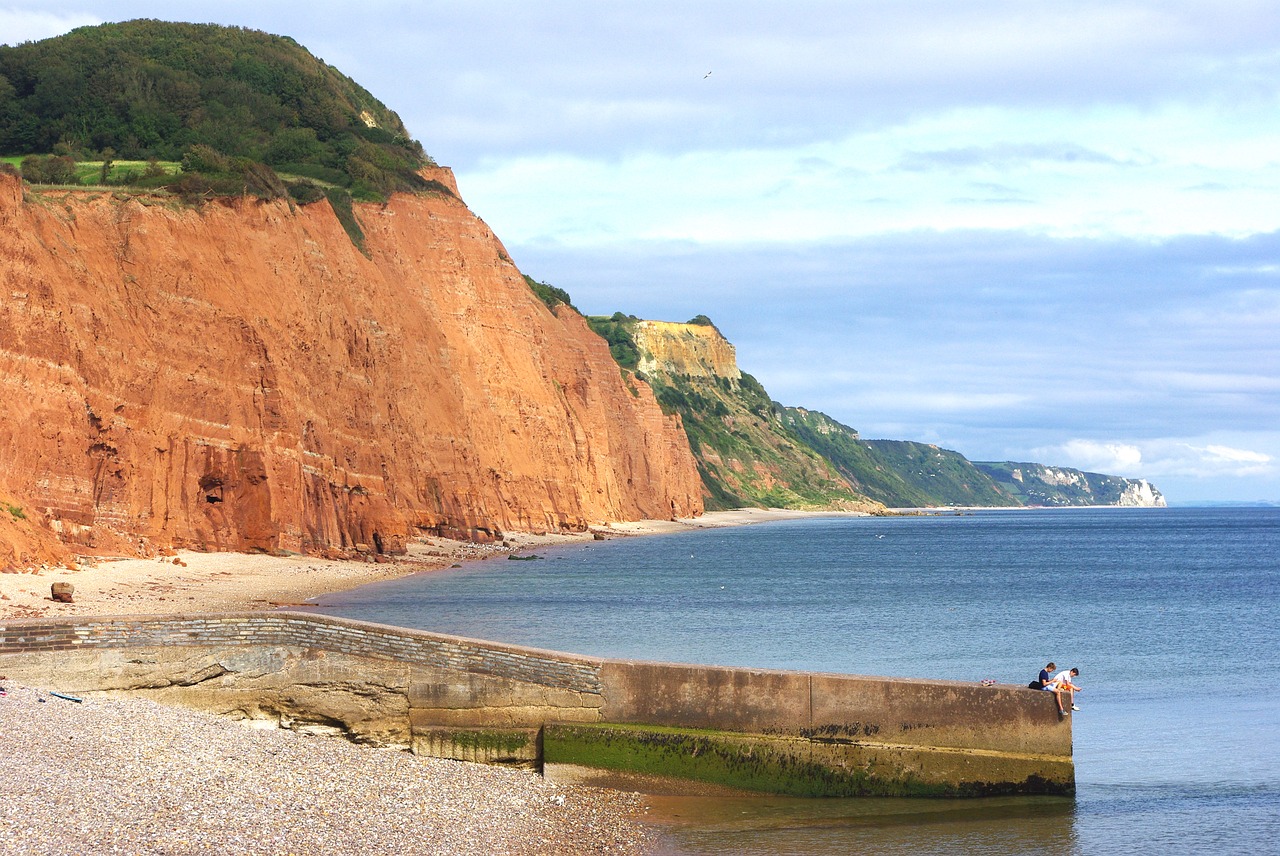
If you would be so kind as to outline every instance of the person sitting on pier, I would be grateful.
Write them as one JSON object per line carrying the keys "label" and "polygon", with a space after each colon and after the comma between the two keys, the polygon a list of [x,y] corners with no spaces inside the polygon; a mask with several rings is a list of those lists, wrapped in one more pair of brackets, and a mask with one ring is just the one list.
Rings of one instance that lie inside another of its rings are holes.
{"label": "person sitting on pier", "polygon": [[1045,689],[1053,688],[1058,704],[1060,714],[1066,715],[1062,701],[1062,693],[1067,693],[1071,710],[1076,711],[1080,709],[1074,702],[1074,693],[1082,690],[1071,681],[1080,674],[1078,667],[1069,670],[1064,670],[1056,674]]}
{"label": "person sitting on pier", "polygon": [[1029,688],[1042,690],[1046,688],[1052,679],[1053,670],[1056,669],[1056,664],[1051,661],[1039,672],[1038,678],[1029,684]]}

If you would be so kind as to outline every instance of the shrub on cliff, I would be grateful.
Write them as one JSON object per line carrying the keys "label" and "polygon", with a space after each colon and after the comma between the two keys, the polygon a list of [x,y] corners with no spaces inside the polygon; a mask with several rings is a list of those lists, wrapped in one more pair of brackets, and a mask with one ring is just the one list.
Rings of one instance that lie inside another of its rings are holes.
{"label": "shrub on cliff", "polygon": [[534,293],[549,309],[553,309],[557,305],[564,304],[577,311],[573,305],[569,294],[564,290],[544,282],[538,281],[527,275],[523,275],[525,282]]}
{"label": "shrub on cliff", "polygon": [[617,312],[612,316],[591,316],[587,318],[590,328],[608,342],[612,356],[621,368],[633,371],[638,366],[640,353],[634,337],[634,329],[638,318]]}
{"label": "shrub on cliff", "polygon": [[183,154],[181,163],[183,171],[189,173],[217,174],[230,173],[234,167],[231,159],[211,146],[204,144],[195,144],[186,149]]}
{"label": "shrub on cliff", "polygon": [[314,183],[306,181],[293,181],[286,184],[290,197],[297,203],[301,205],[311,204],[325,198],[325,193],[323,189]]}
{"label": "shrub on cliff", "polygon": [[162,171],[156,171],[138,182],[150,186],[161,186],[189,201],[216,196],[249,195],[265,199],[276,199],[288,196],[290,192],[284,181],[266,164],[246,158],[230,158],[209,146],[197,145],[188,149],[184,154],[181,174],[175,178]]}
{"label": "shrub on cliff", "polygon": [[21,173],[24,180],[34,184],[78,184],[76,162],[68,156],[51,156],[28,156],[21,161]]}

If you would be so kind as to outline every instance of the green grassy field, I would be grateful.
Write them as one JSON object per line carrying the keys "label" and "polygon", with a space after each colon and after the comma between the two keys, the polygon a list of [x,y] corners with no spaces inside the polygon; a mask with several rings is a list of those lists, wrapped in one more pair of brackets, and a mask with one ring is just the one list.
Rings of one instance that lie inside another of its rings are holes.
{"label": "green grassy field", "polygon": [[[148,167],[148,161],[128,160],[113,160],[107,179],[108,184],[128,183],[130,177],[140,177]],[[76,166],[76,173],[79,185],[94,186],[101,184],[102,161],[77,161]],[[158,165],[171,175],[181,172],[181,163],[174,161],[159,161]],[[20,168],[22,160],[29,155],[0,156],[0,161],[11,164],[16,168]]]}
{"label": "green grassy field", "polygon": [[[114,161],[108,177],[108,185],[117,186],[130,184],[129,177],[141,177],[148,166],[148,161],[126,160]],[[82,161],[76,163],[77,184],[88,187],[100,186],[102,161]],[[277,172],[278,176],[285,181],[304,181],[313,183],[323,188],[331,188],[337,186],[331,182],[312,177],[283,172]],[[181,171],[181,163],[176,161],[157,161],[158,165],[171,175],[178,175]],[[22,160],[29,155],[0,156],[0,161],[20,169]]]}

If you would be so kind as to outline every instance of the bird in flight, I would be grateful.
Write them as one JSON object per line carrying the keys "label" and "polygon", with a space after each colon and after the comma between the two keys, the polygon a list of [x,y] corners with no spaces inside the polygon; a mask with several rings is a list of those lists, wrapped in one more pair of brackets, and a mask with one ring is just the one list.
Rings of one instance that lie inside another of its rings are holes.
{"label": "bird in flight", "polygon": [[711,76],[712,72],[708,71],[704,76],[704,80]]}

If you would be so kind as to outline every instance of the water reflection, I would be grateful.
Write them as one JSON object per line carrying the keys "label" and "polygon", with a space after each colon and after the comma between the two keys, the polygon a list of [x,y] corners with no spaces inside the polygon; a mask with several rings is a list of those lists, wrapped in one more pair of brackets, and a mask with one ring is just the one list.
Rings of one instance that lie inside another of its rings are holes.
{"label": "water reflection", "polygon": [[1065,797],[996,797],[983,799],[801,798],[734,791],[716,786],[640,775],[612,773],[567,765],[547,765],[546,775],[553,780],[636,791],[646,795],[647,821],[663,831],[658,856],[813,856],[817,854],[975,854],[1044,853],[1067,854],[1076,852],[1076,801]]}
{"label": "water reflection", "polygon": [[973,800],[891,799],[802,799],[765,796],[655,796],[648,802],[650,819],[666,828],[661,852],[667,856],[758,855],[840,853],[879,854],[946,854],[1071,853],[1074,849],[1074,800],[1060,797],[1007,797]]}

